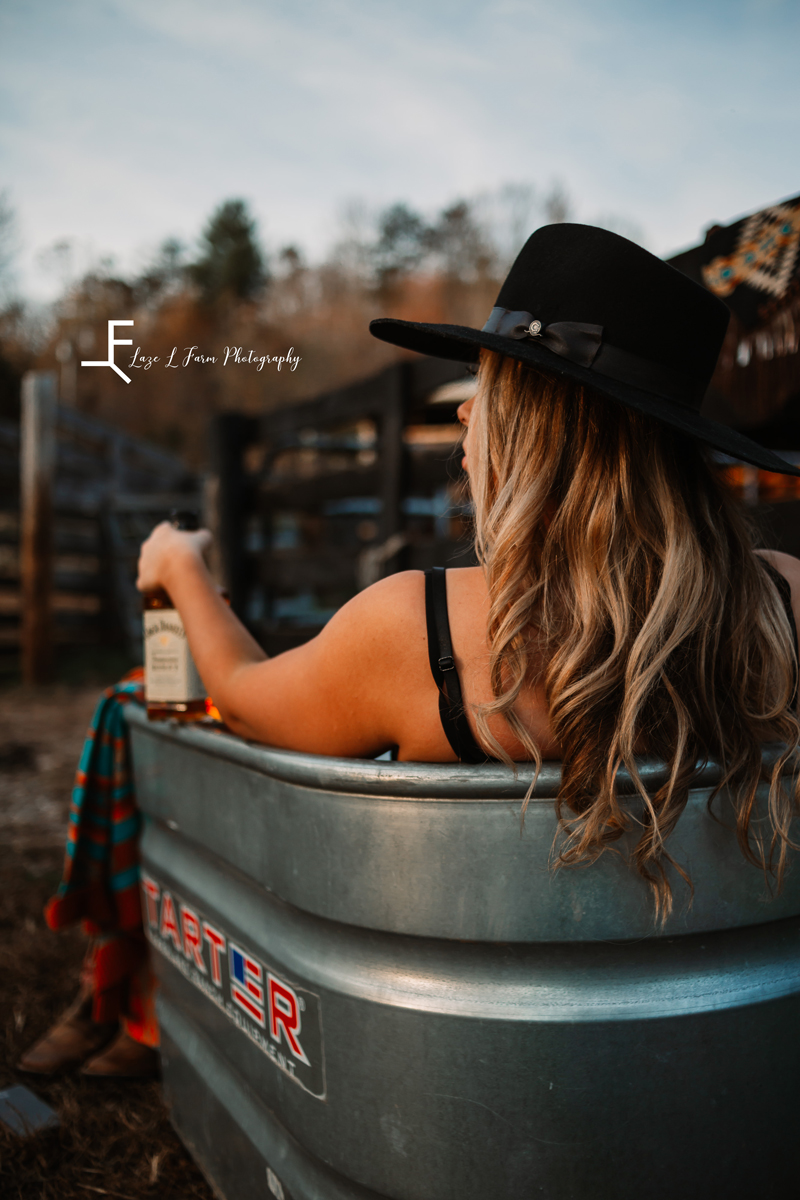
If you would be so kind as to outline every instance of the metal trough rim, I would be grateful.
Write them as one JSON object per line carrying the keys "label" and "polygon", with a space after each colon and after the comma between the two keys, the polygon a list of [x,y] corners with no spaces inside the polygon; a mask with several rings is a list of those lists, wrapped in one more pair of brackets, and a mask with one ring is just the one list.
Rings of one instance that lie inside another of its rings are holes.
{"label": "metal trough rim", "polygon": [[[124,710],[129,722],[153,735],[249,768],[267,776],[304,787],[336,792],[409,799],[451,799],[465,802],[524,798],[534,778],[535,768],[531,763],[518,763],[517,772],[501,764],[490,763],[478,765],[399,762],[326,756],[280,749],[245,740],[220,730],[172,721],[149,721],[143,707],[129,703]],[[557,760],[543,763],[532,796],[532,802],[551,802],[557,795],[561,778],[561,764]],[[644,756],[638,759],[642,778],[652,792],[668,778],[669,766],[655,757]],[[693,789],[711,789],[719,783],[722,772],[718,762],[699,763]],[[763,758],[766,766],[774,762],[783,747],[778,743],[764,747]],[[620,794],[635,793],[629,774],[622,770],[618,777]],[[787,764],[783,774],[791,774],[792,764]]]}

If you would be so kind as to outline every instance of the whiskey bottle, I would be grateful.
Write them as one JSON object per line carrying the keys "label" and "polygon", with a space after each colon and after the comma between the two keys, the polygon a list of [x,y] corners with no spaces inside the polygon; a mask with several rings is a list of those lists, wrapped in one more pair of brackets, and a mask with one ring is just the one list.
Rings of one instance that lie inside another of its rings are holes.
{"label": "whiskey bottle", "polygon": [[[182,620],[167,592],[160,588],[143,594],[143,616],[145,679],[145,699],[148,718],[152,720],[174,719],[185,723],[205,719],[207,712],[206,690],[192,658]],[[177,529],[196,530],[199,526],[196,513],[174,510],[170,515],[171,524]]]}

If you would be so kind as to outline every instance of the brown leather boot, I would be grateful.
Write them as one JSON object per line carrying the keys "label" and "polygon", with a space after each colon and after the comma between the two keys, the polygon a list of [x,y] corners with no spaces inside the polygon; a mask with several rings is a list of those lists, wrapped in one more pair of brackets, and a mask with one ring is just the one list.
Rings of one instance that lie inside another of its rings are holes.
{"label": "brown leather boot", "polygon": [[31,1073],[46,1075],[68,1070],[78,1066],[108,1043],[118,1029],[117,1022],[100,1024],[91,1021],[92,995],[81,992],[73,1003],[39,1041],[22,1055],[17,1065],[20,1070]]}
{"label": "brown leather boot", "polygon": [[86,1062],[81,1071],[83,1075],[94,1077],[113,1078],[134,1078],[145,1079],[158,1077],[159,1059],[157,1050],[136,1041],[122,1029],[112,1043],[102,1052]]}

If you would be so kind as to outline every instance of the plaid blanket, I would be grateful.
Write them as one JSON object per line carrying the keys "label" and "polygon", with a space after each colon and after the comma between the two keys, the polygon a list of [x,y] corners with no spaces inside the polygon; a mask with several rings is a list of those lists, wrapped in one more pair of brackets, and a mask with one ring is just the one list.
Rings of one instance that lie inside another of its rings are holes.
{"label": "plaid blanket", "polygon": [[138,838],[141,821],[134,794],[128,739],[123,705],[132,701],[143,704],[143,669],[137,668],[103,693],[92,718],[78,766],[72,797],[63,874],[57,893],[45,907],[45,919],[54,931],[80,920],[92,940],[83,973],[84,984],[94,993],[93,1020],[112,1021],[120,1018],[130,1035],[153,1046],[158,1043],[158,1031],[153,1002],[153,983],[143,931],[139,889]]}

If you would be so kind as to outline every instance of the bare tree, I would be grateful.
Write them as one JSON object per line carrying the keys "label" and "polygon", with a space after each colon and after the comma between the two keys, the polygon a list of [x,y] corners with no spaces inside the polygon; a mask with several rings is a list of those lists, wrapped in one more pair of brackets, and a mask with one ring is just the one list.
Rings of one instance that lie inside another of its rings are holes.
{"label": "bare tree", "polygon": [[14,284],[13,264],[18,248],[18,239],[16,215],[11,205],[8,189],[4,189],[0,194],[0,301],[9,301]]}
{"label": "bare tree", "polygon": [[429,237],[429,245],[435,261],[447,279],[466,282],[490,274],[495,265],[497,255],[489,232],[483,226],[472,202],[465,200],[459,200],[442,211],[432,227]]}
{"label": "bare tree", "polygon": [[572,203],[563,184],[557,181],[553,185],[549,193],[545,198],[543,208],[549,223],[563,223],[573,219]]}
{"label": "bare tree", "polygon": [[137,297],[145,303],[163,299],[166,295],[178,292],[186,284],[186,248],[180,240],[174,237],[169,237],[162,242],[152,260],[145,268],[135,282]]}
{"label": "bare tree", "polygon": [[420,265],[426,254],[430,241],[432,232],[422,217],[402,201],[387,208],[378,217],[378,236],[371,248],[376,279],[380,287],[390,286]]}
{"label": "bare tree", "polygon": [[642,246],[646,246],[646,238],[642,227],[636,222],[623,216],[612,214],[602,214],[593,218],[591,223],[597,226],[618,234]]}
{"label": "bare tree", "polygon": [[538,223],[541,206],[537,190],[530,182],[509,182],[498,189],[478,195],[472,203],[473,210],[483,229],[485,238],[493,244],[497,258],[497,268],[500,275],[505,273]]}

